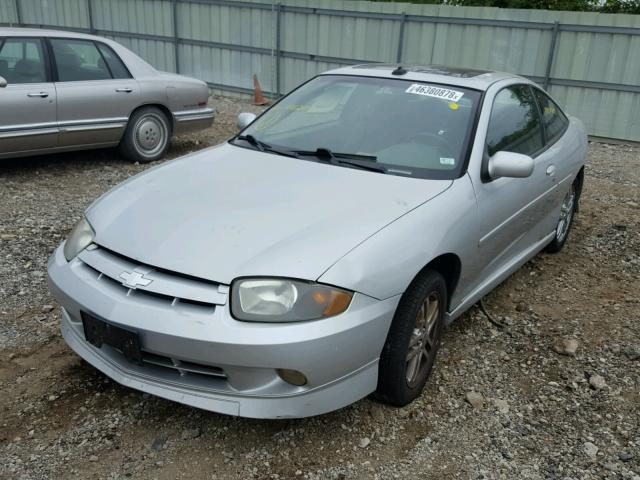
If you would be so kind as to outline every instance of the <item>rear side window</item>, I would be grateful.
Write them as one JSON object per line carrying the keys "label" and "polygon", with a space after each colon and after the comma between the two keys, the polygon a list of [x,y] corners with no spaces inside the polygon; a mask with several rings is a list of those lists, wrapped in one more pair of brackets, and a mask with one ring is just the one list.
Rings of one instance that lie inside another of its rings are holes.
{"label": "rear side window", "polygon": [[58,78],[59,82],[79,81],[100,80],[111,79],[112,77],[106,62],[94,43],[90,41],[70,39],[57,39],[53,38],[51,42],[57,70]]}
{"label": "rear side window", "polygon": [[548,145],[554,143],[563,134],[567,127],[569,122],[567,118],[556,104],[543,92],[534,88],[534,94],[538,102],[542,116],[542,122],[545,131],[546,143]]}
{"label": "rear side window", "polygon": [[42,44],[41,40],[31,38],[9,38],[3,41],[0,38],[0,75],[10,84],[42,83],[47,81],[46,68]]}
{"label": "rear side window", "polygon": [[502,89],[494,99],[486,140],[488,154],[492,156],[499,151],[513,152],[533,156],[543,148],[543,134],[538,109],[530,88],[525,85],[518,85]]}
{"label": "rear side window", "polygon": [[121,79],[132,78],[128,70],[124,64],[114,51],[111,48],[104,44],[98,43],[98,47],[108,67],[113,78],[117,79]]}

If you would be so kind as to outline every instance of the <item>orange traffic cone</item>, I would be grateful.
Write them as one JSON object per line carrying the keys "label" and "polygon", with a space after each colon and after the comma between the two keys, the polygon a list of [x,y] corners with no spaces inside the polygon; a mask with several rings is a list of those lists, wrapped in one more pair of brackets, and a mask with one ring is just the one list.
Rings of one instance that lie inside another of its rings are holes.
{"label": "orange traffic cone", "polygon": [[263,96],[262,92],[261,87],[256,74],[253,75],[254,95],[254,104],[257,105],[266,105],[269,103]]}

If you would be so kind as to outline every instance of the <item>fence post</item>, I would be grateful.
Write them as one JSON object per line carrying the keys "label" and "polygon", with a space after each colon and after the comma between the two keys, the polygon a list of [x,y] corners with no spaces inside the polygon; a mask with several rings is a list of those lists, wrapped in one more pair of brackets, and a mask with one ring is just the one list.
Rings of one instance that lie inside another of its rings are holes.
{"label": "fence post", "polygon": [[15,5],[17,20],[18,26],[21,26],[22,24],[22,16],[20,0],[15,0]]}
{"label": "fence post", "polygon": [[552,31],[552,35],[548,57],[543,86],[546,90],[550,83],[551,71],[554,57],[555,53],[555,48],[557,40],[559,29],[559,22],[555,20]]}
{"label": "fence post", "polygon": [[92,0],[87,0],[87,8],[89,24],[90,32],[95,35],[96,31],[93,18],[93,5]]}
{"label": "fence post", "polygon": [[275,53],[276,87],[276,98],[280,98],[281,94],[281,29],[281,24],[282,4],[278,2],[276,13],[276,44]]}
{"label": "fence post", "polygon": [[176,73],[180,73],[179,47],[178,19],[178,4],[179,0],[173,0],[172,4],[173,8],[173,23],[174,43],[174,47],[175,67]]}
{"label": "fence post", "polygon": [[396,58],[396,62],[399,64],[401,62],[403,49],[404,39],[404,35],[405,27],[407,16],[406,12],[403,12],[402,15],[399,32],[398,45]]}

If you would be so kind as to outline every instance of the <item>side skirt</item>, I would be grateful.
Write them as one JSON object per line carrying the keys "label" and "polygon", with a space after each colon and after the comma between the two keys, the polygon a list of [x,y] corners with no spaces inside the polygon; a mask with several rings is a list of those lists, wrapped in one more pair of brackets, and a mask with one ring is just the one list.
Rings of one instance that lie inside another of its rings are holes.
{"label": "side skirt", "polygon": [[453,311],[449,312],[445,315],[445,323],[448,325],[499,285],[529,260],[539,253],[554,237],[555,233],[554,231],[537,242],[506,264],[492,275],[469,294],[462,301]]}

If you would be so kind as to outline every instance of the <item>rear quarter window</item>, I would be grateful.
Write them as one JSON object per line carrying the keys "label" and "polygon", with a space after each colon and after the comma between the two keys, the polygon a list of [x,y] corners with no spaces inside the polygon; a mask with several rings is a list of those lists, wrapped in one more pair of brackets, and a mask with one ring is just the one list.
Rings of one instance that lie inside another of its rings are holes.
{"label": "rear quarter window", "polygon": [[567,118],[557,105],[552,101],[548,95],[534,87],[534,94],[539,104],[542,117],[542,122],[545,132],[545,140],[547,145],[551,144],[558,140],[563,134],[567,127],[569,122]]}

